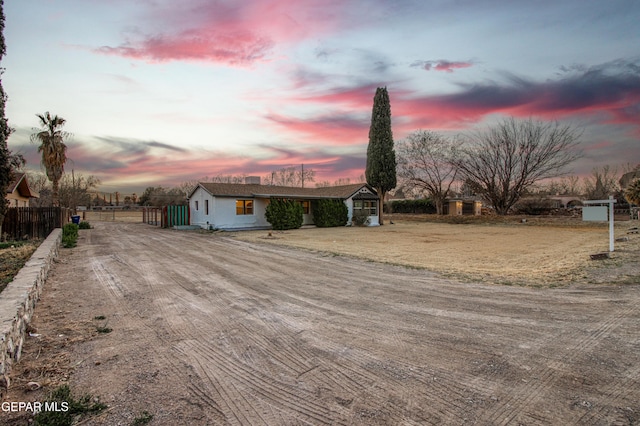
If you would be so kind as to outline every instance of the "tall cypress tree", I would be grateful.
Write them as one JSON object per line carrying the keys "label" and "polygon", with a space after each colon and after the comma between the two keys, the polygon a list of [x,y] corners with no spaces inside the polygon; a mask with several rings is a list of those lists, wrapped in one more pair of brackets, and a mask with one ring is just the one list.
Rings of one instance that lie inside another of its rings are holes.
{"label": "tall cypress tree", "polygon": [[[8,204],[6,197],[7,190],[12,178],[12,167],[11,154],[8,149],[7,140],[11,132],[5,116],[5,108],[6,96],[2,87],[1,76],[4,70],[0,68],[0,236],[2,232],[2,224],[7,210]],[[4,36],[4,28],[5,18],[3,9],[4,5],[4,1],[0,0],[0,62],[6,53],[6,48]]]}
{"label": "tall cypress tree", "polygon": [[396,187],[397,182],[396,171],[396,160],[391,125],[391,112],[389,98],[386,87],[382,88],[377,88],[374,99],[369,137],[369,142],[367,152],[367,162],[365,174],[366,178],[368,184],[375,188],[379,196],[379,223],[383,226],[383,214],[384,198],[387,192]]}

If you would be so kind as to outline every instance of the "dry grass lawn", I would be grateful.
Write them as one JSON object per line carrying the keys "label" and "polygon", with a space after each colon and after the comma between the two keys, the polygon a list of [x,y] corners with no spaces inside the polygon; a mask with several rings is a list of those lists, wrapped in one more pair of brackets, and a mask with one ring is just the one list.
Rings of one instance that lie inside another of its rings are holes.
{"label": "dry grass lawn", "polygon": [[286,231],[245,231],[233,233],[238,239],[284,245],[377,261],[426,269],[461,279],[509,284],[540,286],[554,286],[580,282],[638,282],[639,271],[640,239],[637,234],[626,235],[631,222],[617,222],[616,237],[627,236],[630,240],[616,243],[615,251],[608,260],[592,261],[589,254],[608,251],[608,229],[606,224],[584,224],[578,220],[544,221],[500,221],[457,224],[421,221],[393,218],[394,223],[379,227],[310,228]]}
{"label": "dry grass lawn", "polygon": [[102,211],[96,210],[98,211],[90,211],[80,212],[82,219],[91,222],[111,221],[120,222],[129,222],[131,223],[142,222],[142,210],[106,210]]}

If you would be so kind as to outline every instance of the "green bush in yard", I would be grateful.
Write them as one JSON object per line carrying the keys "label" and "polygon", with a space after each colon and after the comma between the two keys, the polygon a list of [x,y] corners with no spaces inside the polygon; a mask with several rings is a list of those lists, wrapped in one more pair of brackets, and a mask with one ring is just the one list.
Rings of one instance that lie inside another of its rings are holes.
{"label": "green bush in yard", "polygon": [[272,198],[266,209],[265,215],[266,219],[272,226],[274,230],[281,230],[296,229],[301,227],[303,222],[303,217],[304,211],[301,203],[297,201],[286,199]]}
{"label": "green bush in yard", "polygon": [[78,236],[78,232],[79,226],[73,223],[68,223],[63,226],[62,239],[62,243],[63,247],[67,248],[71,248],[76,246]]}
{"label": "green bush in yard", "polygon": [[79,224],[79,229],[91,229],[91,226],[89,222],[85,221],[81,221]]}
{"label": "green bush in yard", "polygon": [[342,200],[332,199],[321,199],[312,201],[312,211],[315,225],[319,227],[332,227],[345,226],[348,221],[348,208]]}

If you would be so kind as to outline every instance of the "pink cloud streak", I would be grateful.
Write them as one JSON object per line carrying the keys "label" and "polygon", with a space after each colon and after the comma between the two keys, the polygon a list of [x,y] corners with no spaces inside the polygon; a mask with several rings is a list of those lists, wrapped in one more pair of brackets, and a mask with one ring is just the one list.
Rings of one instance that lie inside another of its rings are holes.
{"label": "pink cloud streak", "polygon": [[303,2],[292,2],[285,0],[260,1],[256,0],[240,0],[228,3],[203,1],[182,3],[170,3],[169,8],[159,11],[149,10],[147,16],[142,19],[142,25],[161,22],[163,31],[136,37],[117,46],[103,46],[93,50],[98,53],[154,62],[180,61],[184,60],[217,63],[235,66],[245,66],[268,58],[276,45],[283,43],[296,43],[307,38],[328,33],[338,28],[344,18],[342,13],[346,4],[335,0],[311,0]]}
{"label": "pink cloud streak", "polygon": [[444,60],[440,60],[430,61],[420,61],[416,62],[411,66],[419,66],[427,71],[433,70],[437,71],[441,71],[451,73],[457,69],[461,69],[471,67],[474,65],[472,62],[454,61]]}
{"label": "pink cloud streak", "polygon": [[232,34],[207,31],[200,33],[193,30],[189,30],[173,36],[167,36],[161,35],[148,38],[134,46],[127,44],[116,47],[105,46],[95,50],[100,53],[153,62],[164,62],[178,60],[187,60],[224,63],[231,65],[243,65],[252,63],[264,58],[273,44],[270,40],[249,32],[237,32]]}

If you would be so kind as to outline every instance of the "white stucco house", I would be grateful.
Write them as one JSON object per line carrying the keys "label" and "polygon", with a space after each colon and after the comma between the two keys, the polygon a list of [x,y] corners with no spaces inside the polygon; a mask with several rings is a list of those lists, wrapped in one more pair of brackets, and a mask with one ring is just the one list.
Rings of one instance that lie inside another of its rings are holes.
{"label": "white stucco house", "polygon": [[348,209],[348,219],[350,224],[354,211],[363,211],[369,216],[369,226],[379,225],[378,198],[376,191],[365,183],[321,188],[300,188],[255,184],[257,183],[239,184],[201,182],[190,193],[188,199],[191,221],[191,225],[196,225],[206,229],[221,229],[225,230],[242,229],[269,229],[270,225],[265,218],[265,212],[271,198],[283,198],[296,200],[302,204],[304,212],[304,220],[303,225],[313,225],[311,202],[318,199],[340,199],[345,203]]}

